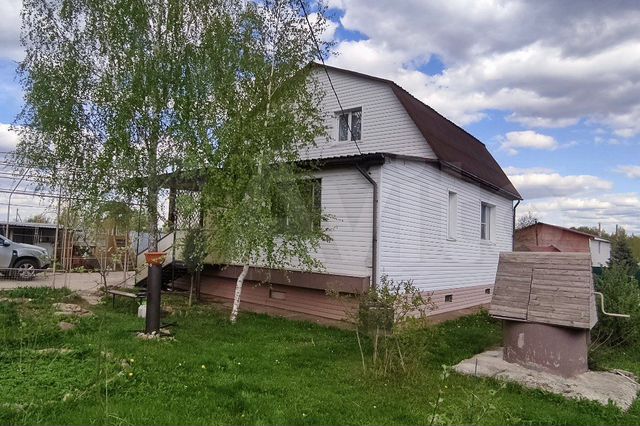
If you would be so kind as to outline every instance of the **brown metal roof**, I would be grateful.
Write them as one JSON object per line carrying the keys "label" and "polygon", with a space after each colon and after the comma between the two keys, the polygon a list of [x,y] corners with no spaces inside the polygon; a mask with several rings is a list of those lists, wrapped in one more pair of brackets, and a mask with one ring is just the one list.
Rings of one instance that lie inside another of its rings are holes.
{"label": "brown metal roof", "polygon": [[500,253],[500,255],[494,291],[489,312],[492,316],[503,319],[532,322],[586,329],[592,328],[597,320],[591,265],[590,253],[553,253],[531,252]]}
{"label": "brown metal roof", "polygon": [[[357,72],[324,65],[328,69],[333,70],[384,83],[390,87],[442,164],[478,182],[489,186],[515,199],[523,199],[519,193],[483,143],[460,127],[444,117],[432,108],[422,102],[391,80],[384,79]],[[318,63],[314,66],[323,66]]]}

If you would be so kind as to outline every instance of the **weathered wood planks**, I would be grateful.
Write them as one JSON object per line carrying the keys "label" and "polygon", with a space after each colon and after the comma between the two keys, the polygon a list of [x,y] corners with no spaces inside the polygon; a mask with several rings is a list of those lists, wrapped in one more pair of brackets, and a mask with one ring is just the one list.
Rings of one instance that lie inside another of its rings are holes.
{"label": "weathered wood planks", "polygon": [[495,286],[490,311],[492,316],[501,318],[588,329],[593,327],[597,321],[594,297],[590,253],[522,252],[500,253]]}

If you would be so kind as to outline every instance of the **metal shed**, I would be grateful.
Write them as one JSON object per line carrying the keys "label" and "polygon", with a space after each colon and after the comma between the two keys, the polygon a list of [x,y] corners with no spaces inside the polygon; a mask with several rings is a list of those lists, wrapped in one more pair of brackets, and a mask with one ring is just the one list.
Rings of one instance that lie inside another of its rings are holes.
{"label": "metal shed", "polygon": [[588,370],[587,360],[590,329],[596,324],[597,320],[590,253],[529,252],[500,253],[495,286],[490,311],[491,316],[504,320],[504,360],[568,377]]}

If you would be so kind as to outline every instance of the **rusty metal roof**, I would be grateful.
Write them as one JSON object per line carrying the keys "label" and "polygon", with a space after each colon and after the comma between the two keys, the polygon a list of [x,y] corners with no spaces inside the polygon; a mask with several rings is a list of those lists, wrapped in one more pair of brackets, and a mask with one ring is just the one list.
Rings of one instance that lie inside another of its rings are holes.
{"label": "rusty metal roof", "polygon": [[586,237],[590,239],[595,239],[597,240],[609,242],[609,240],[603,239],[594,235],[574,229],[552,224],[547,223],[539,221],[535,223],[516,230],[516,233],[521,232],[524,230],[534,227],[549,227],[572,233]]}
{"label": "rusty metal roof", "polygon": [[523,252],[500,253],[495,285],[490,311],[491,316],[503,319],[532,322],[586,329],[592,328],[597,322],[590,253]]}

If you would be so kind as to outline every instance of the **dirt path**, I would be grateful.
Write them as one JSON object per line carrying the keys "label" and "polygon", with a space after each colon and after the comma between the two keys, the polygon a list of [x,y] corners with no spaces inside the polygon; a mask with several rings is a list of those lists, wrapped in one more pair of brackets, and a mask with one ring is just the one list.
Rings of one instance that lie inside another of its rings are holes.
{"label": "dirt path", "polygon": [[[0,279],[0,290],[11,289],[19,287],[44,287],[61,288],[65,287],[75,291],[89,303],[94,304],[98,303],[102,294],[100,291],[102,285],[99,273],[44,273],[37,275],[32,281],[24,281],[9,279]],[[107,286],[133,287],[134,283],[134,274],[131,272],[127,274],[126,280],[123,272],[112,272],[107,277]]]}

